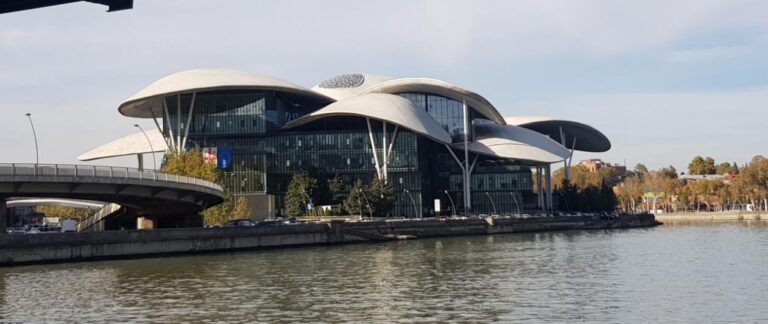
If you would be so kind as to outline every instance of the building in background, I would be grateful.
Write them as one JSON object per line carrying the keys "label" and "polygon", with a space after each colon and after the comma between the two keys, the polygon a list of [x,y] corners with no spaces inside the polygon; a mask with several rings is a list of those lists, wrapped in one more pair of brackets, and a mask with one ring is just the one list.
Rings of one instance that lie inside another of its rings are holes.
{"label": "building in background", "polygon": [[[284,196],[292,175],[298,172],[309,172],[321,179],[341,177],[349,190],[356,178],[368,182],[375,177],[392,183],[399,198],[389,216],[418,217],[459,212],[500,213],[552,209],[551,186],[542,186],[534,193],[533,176],[540,177],[538,183],[549,183],[551,164],[568,160],[579,144],[564,145],[545,129],[534,129],[537,124],[509,125],[490,102],[479,94],[445,81],[427,78],[392,78],[374,75],[356,74],[341,75],[324,81],[309,89],[276,78],[233,70],[217,69],[201,69],[177,73],[158,80],[119,105],[118,111],[126,117],[153,119],[159,131],[152,130],[148,139],[141,141],[137,134],[107,144],[82,155],[80,160],[93,160],[107,157],[199,148],[225,172],[225,187],[236,195],[247,197],[255,219],[285,215]],[[578,133],[582,145],[600,143],[586,148],[599,151],[611,148],[605,136],[590,127],[592,133]],[[565,134],[562,125],[571,126],[573,122],[560,124],[559,134]]]}

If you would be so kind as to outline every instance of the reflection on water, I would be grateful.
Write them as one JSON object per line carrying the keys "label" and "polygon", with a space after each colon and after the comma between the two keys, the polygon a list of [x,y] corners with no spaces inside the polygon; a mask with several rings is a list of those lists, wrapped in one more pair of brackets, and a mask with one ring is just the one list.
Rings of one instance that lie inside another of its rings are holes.
{"label": "reflection on water", "polygon": [[637,230],[545,233],[430,239],[373,244],[277,250],[198,256],[21,267],[0,269],[0,319],[7,321],[35,321],[54,320],[80,322],[131,321],[177,322],[181,321],[238,322],[315,322],[508,321],[597,322],[726,321],[749,322],[768,321],[768,282],[762,277],[768,266],[768,229],[764,222],[696,225],[679,225]]}

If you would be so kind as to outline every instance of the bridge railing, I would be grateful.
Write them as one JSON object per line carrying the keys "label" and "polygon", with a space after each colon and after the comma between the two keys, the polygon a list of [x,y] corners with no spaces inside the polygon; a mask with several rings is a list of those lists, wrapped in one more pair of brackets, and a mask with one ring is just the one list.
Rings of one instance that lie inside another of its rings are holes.
{"label": "bridge railing", "polygon": [[168,174],[152,170],[142,170],[133,168],[105,166],[83,165],[43,164],[0,163],[0,176],[43,176],[66,177],[97,178],[120,179],[133,179],[193,184],[217,190],[222,190],[221,186],[211,182],[191,177],[181,176]]}

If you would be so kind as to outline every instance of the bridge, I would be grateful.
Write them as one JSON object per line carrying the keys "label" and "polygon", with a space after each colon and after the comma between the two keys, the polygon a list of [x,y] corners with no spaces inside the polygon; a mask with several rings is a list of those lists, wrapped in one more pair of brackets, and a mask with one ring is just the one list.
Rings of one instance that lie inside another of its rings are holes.
{"label": "bridge", "polygon": [[[221,203],[225,197],[222,188],[217,184],[195,178],[166,174],[151,170],[143,170],[119,167],[79,165],[39,164],[0,164],[0,234],[5,232],[6,221],[7,199],[15,197],[38,198],[60,198],[108,202],[114,212],[102,214],[100,219],[90,221],[90,226],[98,226],[102,229],[136,228],[137,218],[142,217],[150,219],[155,223],[155,227],[188,227],[200,222],[197,213],[207,208]],[[115,204],[121,208],[115,209]]]}

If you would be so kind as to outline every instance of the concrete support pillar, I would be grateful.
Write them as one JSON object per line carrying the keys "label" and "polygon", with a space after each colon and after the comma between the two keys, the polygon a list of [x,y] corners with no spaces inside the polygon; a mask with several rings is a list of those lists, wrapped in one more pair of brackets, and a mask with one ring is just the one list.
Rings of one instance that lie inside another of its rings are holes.
{"label": "concrete support pillar", "polygon": [[6,231],[8,214],[7,204],[5,198],[1,197],[0,198],[0,235],[5,234],[6,234]]}
{"label": "concrete support pillar", "polygon": [[543,196],[543,181],[542,170],[541,166],[537,165],[536,168],[537,190],[537,205],[539,210],[543,210],[544,203]]}
{"label": "concrete support pillar", "polygon": [[151,230],[155,228],[155,222],[153,219],[145,217],[137,217],[137,221],[136,228],[139,230]]}
{"label": "concrete support pillar", "polygon": [[137,153],[138,163],[138,169],[140,170],[144,170],[144,160],[143,155],[144,154],[140,153],[138,155]]}
{"label": "concrete support pillar", "polygon": [[551,182],[552,182],[551,165],[547,164],[545,167],[546,177],[546,203],[545,205],[548,213],[553,211],[552,187]]}

